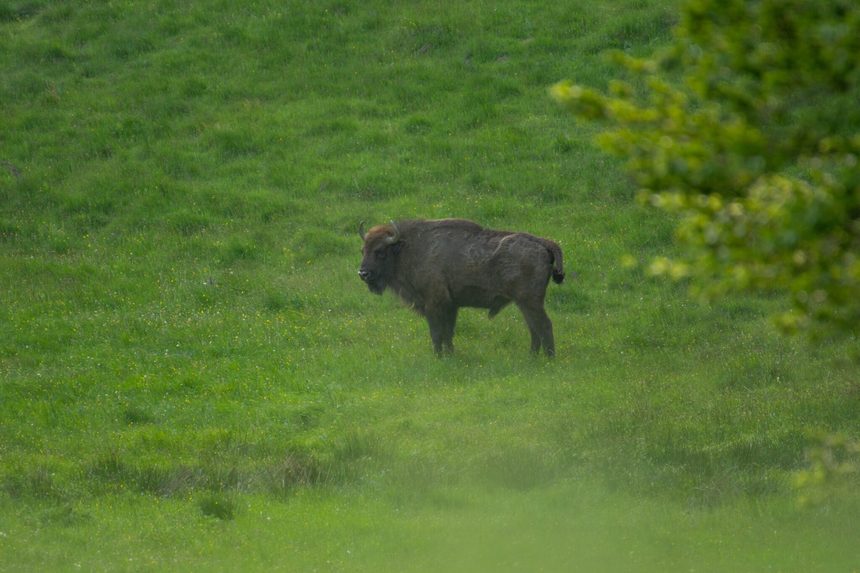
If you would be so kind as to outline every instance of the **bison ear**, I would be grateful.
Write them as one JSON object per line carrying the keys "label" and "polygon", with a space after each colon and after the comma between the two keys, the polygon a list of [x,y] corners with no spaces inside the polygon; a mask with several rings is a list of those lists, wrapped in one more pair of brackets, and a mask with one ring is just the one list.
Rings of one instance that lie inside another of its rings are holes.
{"label": "bison ear", "polygon": [[395,255],[399,253],[403,245],[403,241],[399,241],[391,246],[391,252]]}

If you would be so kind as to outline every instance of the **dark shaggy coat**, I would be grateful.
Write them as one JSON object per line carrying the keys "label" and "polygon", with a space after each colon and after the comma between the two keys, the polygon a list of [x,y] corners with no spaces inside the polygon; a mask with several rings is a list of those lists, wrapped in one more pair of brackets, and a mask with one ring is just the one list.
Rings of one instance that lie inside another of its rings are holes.
{"label": "dark shaggy coat", "polygon": [[513,301],[521,310],[530,331],[532,352],[538,352],[541,346],[550,357],[555,353],[552,324],[544,309],[545,293],[549,278],[560,284],[564,277],[562,253],[560,247],[553,241],[528,234],[486,229],[473,222],[459,219],[438,220],[407,220],[372,227],[366,234],[361,233],[364,241],[363,254],[359,275],[373,293],[380,294],[389,287],[408,304],[427,318],[435,351],[439,353],[453,351],[453,335],[458,309],[462,307],[487,308],[491,318]]}

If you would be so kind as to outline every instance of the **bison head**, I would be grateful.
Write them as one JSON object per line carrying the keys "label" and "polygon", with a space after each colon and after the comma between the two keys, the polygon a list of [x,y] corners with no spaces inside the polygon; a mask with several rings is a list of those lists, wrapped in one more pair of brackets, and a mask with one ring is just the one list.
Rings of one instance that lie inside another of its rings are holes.
{"label": "bison head", "polygon": [[389,224],[374,226],[365,234],[361,226],[358,231],[364,241],[362,252],[363,258],[358,273],[360,278],[367,284],[370,291],[376,294],[382,294],[394,272],[396,257],[402,244],[399,229],[393,221]]}

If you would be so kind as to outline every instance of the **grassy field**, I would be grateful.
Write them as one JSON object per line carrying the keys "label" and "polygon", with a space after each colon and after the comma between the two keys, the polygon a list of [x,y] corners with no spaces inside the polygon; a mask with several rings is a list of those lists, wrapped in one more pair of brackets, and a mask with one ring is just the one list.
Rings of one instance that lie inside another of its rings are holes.
{"label": "grassy field", "polygon": [[[689,297],[684,286],[655,281],[619,263],[627,253],[642,259],[672,250],[672,221],[635,203],[635,189],[614,162],[592,146],[593,128],[575,123],[548,98],[548,87],[564,77],[601,87],[618,72],[603,56],[610,49],[646,54],[668,40],[678,9],[673,0],[608,0],[601,2],[280,2],[60,2],[14,0],[0,5],[0,340],[0,571],[282,570],[287,571],[848,571],[860,569],[860,498],[856,476],[830,476],[815,488],[794,485],[820,435],[860,436],[860,390],[856,341],[810,342],[778,336],[767,317],[784,305],[780,299],[735,298],[704,304]],[[573,280],[549,287],[547,309],[555,324],[556,360],[531,357],[527,330],[515,308],[489,322],[482,311],[461,312],[454,357],[434,358],[425,322],[389,295],[375,298],[357,278],[360,221],[452,216],[550,237],[561,243]]]}

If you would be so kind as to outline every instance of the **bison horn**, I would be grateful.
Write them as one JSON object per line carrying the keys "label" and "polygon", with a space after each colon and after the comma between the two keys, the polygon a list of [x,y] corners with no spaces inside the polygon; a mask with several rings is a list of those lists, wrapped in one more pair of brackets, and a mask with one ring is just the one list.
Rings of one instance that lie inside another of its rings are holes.
{"label": "bison horn", "polygon": [[363,241],[365,237],[364,226],[365,222],[361,221],[358,228],[358,232]]}
{"label": "bison horn", "polygon": [[389,236],[387,239],[387,244],[393,244],[399,241],[400,237],[400,231],[393,219],[390,223],[394,231],[393,235]]}

